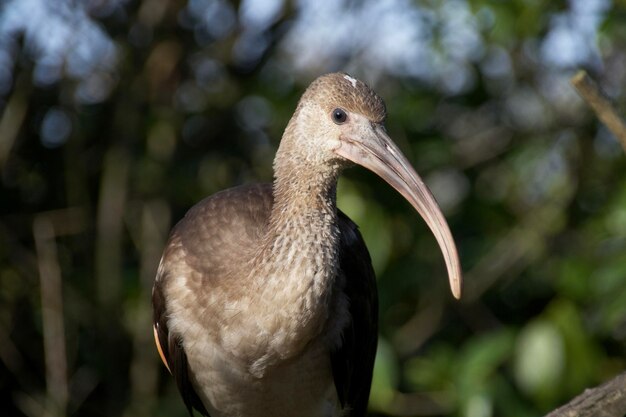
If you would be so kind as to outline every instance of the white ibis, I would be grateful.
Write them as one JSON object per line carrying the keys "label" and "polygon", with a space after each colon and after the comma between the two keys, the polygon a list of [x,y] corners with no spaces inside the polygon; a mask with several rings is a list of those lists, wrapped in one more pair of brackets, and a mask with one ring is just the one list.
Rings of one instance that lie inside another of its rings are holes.
{"label": "white ibis", "polygon": [[274,184],[245,185],[216,193],[194,206],[172,231],[159,266],[153,290],[155,340],[162,359],[174,377],[187,408],[214,417],[312,417],[365,416],[377,342],[377,294],[375,278],[367,248],[355,224],[336,207],[336,184],[343,169],[357,163],[381,176],[413,205],[433,232],[444,254],[453,295],[461,297],[461,273],[456,247],[447,224],[433,196],[382,126],[387,114],[383,100],[364,83],[342,73],[332,73],[316,79],[304,93],[284,133],[274,163]]}

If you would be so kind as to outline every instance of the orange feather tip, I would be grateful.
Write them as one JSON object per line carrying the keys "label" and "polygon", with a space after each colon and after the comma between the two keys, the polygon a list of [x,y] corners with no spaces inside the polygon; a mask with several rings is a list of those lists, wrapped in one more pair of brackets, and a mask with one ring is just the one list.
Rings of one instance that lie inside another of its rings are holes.
{"label": "orange feather tip", "polygon": [[156,346],[161,359],[163,363],[171,374],[172,374],[171,369],[170,369],[162,349],[161,346],[159,339],[156,325],[154,325],[153,328],[153,332]]}

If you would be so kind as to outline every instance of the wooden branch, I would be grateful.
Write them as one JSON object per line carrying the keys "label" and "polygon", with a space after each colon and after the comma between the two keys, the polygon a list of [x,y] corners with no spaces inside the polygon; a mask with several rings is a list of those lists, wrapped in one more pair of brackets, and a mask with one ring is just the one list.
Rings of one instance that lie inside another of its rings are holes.
{"label": "wooden branch", "polygon": [[40,278],[41,308],[44,352],[46,375],[47,404],[44,416],[51,417],[58,417],[66,415],[69,393],[64,320],[63,311],[62,283],[61,270],[58,259],[54,228],[52,223],[45,214],[40,214],[33,220],[33,232],[39,266]]}
{"label": "wooden branch", "polygon": [[13,93],[9,99],[0,118],[0,167],[4,167],[26,117],[28,106],[28,98],[31,89],[26,77],[23,73],[16,83],[16,87]]}
{"label": "wooden branch", "polygon": [[108,149],[103,164],[98,205],[96,242],[95,250],[96,280],[97,293],[100,304],[107,311],[115,311],[122,304],[123,270],[123,233],[124,229],[123,216],[127,202],[127,193],[130,164],[130,158],[126,150],[119,146],[115,146]]}
{"label": "wooden branch", "polygon": [[544,417],[624,417],[626,414],[626,372],[621,374],[600,386],[586,390],[567,404],[553,411]]}
{"label": "wooden branch", "polygon": [[570,80],[572,84],[577,90],[581,97],[586,101],[596,114],[600,120],[612,133],[620,142],[626,153],[626,125],[622,119],[618,114],[610,99],[603,93],[595,82],[583,69],[574,76]]}

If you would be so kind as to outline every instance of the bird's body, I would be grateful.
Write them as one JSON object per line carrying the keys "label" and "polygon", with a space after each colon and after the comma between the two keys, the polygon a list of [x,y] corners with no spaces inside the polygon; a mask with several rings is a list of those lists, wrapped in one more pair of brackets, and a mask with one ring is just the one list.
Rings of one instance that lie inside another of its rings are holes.
{"label": "bird's body", "polygon": [[[384,103],[364,84],[344,74],[331,74],[319,79],[307,90],[285,132],[274,164],[275,180],[273,184],[244,186],[217,193],[194,206],[173,230],[160,264],[153,292],[155,336],[162,358],[174,376],[187,406],[213,417],[315,417],[364,416],[367,404],[377,340],[377,300],[375,279],[367,249],[355,224],[336,208],[336,186],[339,173],[353,160],[379,173],[423,211],[431,228],[439,228],[442,217],[438,211],[431,212],[430,199],[420,207],[423,196],[410,194],[413,188],[423,191],[423,184],[414,184],[417,173],[403,173],[405,161],[393,144],[389,145],[380,127],[385,115]],[[369,145],[389,152],[401,164],[390,171],[381,168],[381,158],[372,160],[368,148],[354,148],[355,130],[359,134],[370,127],[375,133]],[[445,243],[446,262],[451,253],[456,256],[455,248],[450,249],[447,227],[436,237]],[[409,185],[396,184],[396,177]]]}
{"label": "bird's body", "polygon": [[[170,313],[156,321],[160,329],[167,329],[167,336],[186,335],[172,342],[174,351],[181,342],[190,369],[195,370],[189,381],[194,387],[208,387],[200,390],[193,388],[211,416],[339,416],[341,407],[332,373],[331,353],[338,352],[344,328],[348,328],[349,308],[359,307],[368,317],[374,338],[358,347],[364,352],[348,354],[365,356],[372,363],[375,354],[377,309],[374,275],[368,258],[358,264],[353,253],[363,249],[364,245],[356,226],[344,215],[333,210],[334,195],[312,208],[304,206],[290,217],[290,226],[300,233],[289,233],[290,239],[270,243],[263,242],[271,229],[286,226],[270,223],[273,200],[272,185],[266,184],[239,187],[215,194],[196,205],[174,229],[160,266],[155,286],[155,306]],[[352,307],[345,295],[346,268],[351,268],[347,275],[359,279],[357,287],[370,287],[353,295],[356,303]],[[371,366],[361,371],[366,399],[371,377]],[[271,262],[256,261],[265,257],[281,260],[282,270],[273,270]],[[334,266],[341,253],[345,260],[343,268]]]}

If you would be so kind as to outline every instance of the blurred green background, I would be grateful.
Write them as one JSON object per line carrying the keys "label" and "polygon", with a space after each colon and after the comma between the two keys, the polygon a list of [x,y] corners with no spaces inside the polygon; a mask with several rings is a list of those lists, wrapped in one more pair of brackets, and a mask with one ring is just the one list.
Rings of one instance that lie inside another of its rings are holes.
{"label": "blurred green background", "polygon": [[380,281],[381,338],[370,405],[372,416],[539,416],[626,368],[626,162],[619,143],[595,118],[567,81],[577,68],[586,68],[626,115],[626,0],[397,0],[385,1],[189,0],[0,0],[0,402],[3,416],[186,416],[185,408],[152,343],[150,289],[168,230],[195,202],[225,187],[272,179],[271,163],[283,130],[303,89],[321,73],[343,69],[371,84],[388,103],[387,129],[439,199],[459,246],[466,282],[464,300],[455,303],[448,291],[442,255],[422,220],[394,190],[363,168],[348,171],[340,181],[339,204],[362,228]]}

